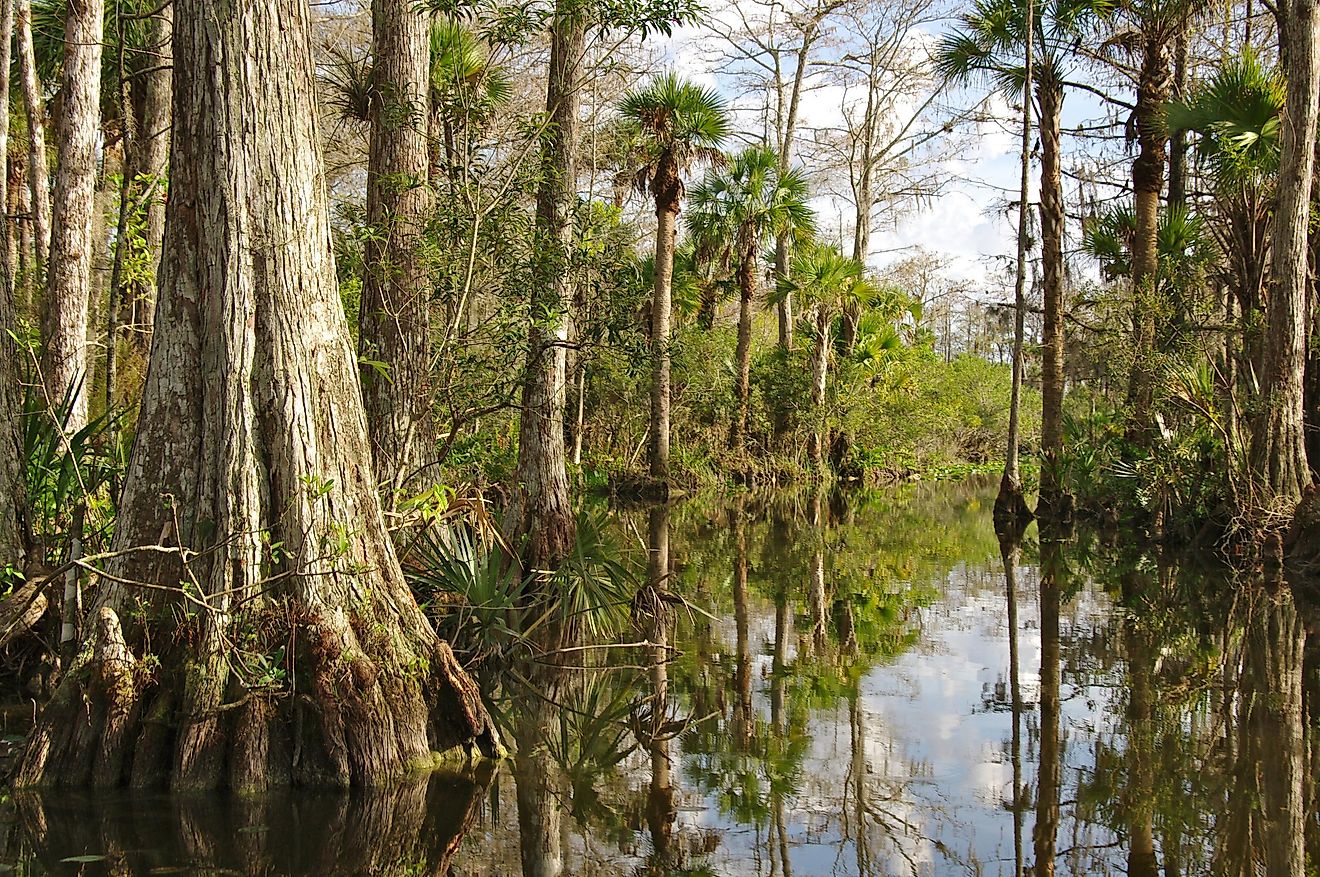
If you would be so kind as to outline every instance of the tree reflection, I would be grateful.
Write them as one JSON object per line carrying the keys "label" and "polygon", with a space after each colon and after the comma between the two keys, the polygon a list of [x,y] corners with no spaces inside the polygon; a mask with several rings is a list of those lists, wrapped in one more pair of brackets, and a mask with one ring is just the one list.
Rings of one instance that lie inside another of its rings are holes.
{"label": "tree reflection", "polygon": [[443,771],[423,780],[388,789],[340,795],[287,790],[256,798],[217,795],[180,797],[150,796],[87,797],[73,794],[21,793],[15,801],[28,856],[50,873],[69,873],[68,859],[79,854],[93,859],[75,866],[82,875],[199,873],[268,874],[336,877],[352,875],[448,875],[463,838],[477,818],[494,769],[489,764],[461,772]]}
{"label": "tree reflection", "polygon": [[1305,789],[1307,767],[1302,705],[1302,675],[1305,633],[1289,589],[1278,581],[1245,591],[1239,596],[1246,604],[1238,694],[1238,716],[1233,777],[1228,796],[1226,824],[1219,837],[1215,873],[1234,877],[1265,873],[1271,875],[1301,875],[1305,873]]}
{"label": "tree reflection", "polygon": [[1060,818],[1061,754],[1060,723],[1060,680],[1061,672],[1059,619],[1063,568],[1062,543],[1043,531],[1040,546],[1039,624],[1041,644],[1040,673],[1040,732],[1036,818],[1033,830],[1034,877],[1048,877],[1055,872],[1056,841]]}
{"label": "tree reflection", "polygon": [[998,533],[1005,580],[1006,623],[1008,632],[1009,656],[1009,677],[1012,723],[1011,735],[1012,797],[1010,804],[1013,821],[1014,877],[1023,875],[1023,816],[1025,807],[1022,771],[1022,726],[1024,707],[1021,689],[1019,655],[1020,651],[1017,604],[1017,574],[1021,553],[1022,530],[1018,520],[1009,520]]}

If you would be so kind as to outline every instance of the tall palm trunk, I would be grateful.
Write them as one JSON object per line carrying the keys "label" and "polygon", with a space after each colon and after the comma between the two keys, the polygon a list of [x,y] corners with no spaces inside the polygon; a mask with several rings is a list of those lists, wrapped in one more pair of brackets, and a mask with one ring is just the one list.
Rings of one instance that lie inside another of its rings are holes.
{"label": "tall palm trunk", "polygon": [[92,286],[92,233],[100,116],[101,70],[105,0],[69,0],[66,14],[62,87],[63,103],[58,132],[58,162],[51,222],[51,237],[43,332],[43,379],[53,402],[70,399],[67,428],[74,432],[86,424],[90,374],[88,367],[88,325]]}
{"label": "tall palm trunk", "polygon": [[51,213],[48,162],[45,132],[45,111],[36,68],[35,51],[33,46],[31,0],[15,0],[16,46],[18,50],[20,74],[29,134],[29,183],[31,191],[31,208],[35,265],[32,273],[34,286],[44,283],[44,272],[48,260],[51,230]]}
{"label": "tall palm trunk", "polygon": [[[497,739],[474,686],[413,599],[386,531],[374,480],[354,356],[339,297],[317,126],[310,9],[307,0],[175,0],[175,114],[171,186],[155,338],[113,545],[118,556],[98,591],[78,658],[40,718],[18,770],[19,785],[170,785],[177,789],[376,785],[399,778],[438,751],[476,739],[493,749]],[[232,649],[243,641],[267,655],[288,649],[280,663],[300,697],[261,693]],[[183,582],[187,592],[159,585]]]}
{"label": "tall palm trunk", "polygon": [[1163,309],[1158,287],[1158,231],[1160,198],[1165,176],[1167,129],[1164,120],[1164,109],[1172,90],[1172,75],[1163,33],[1148,37],[1139,73],[1135,115],[1138,153],[1132,167],[1134,199],[1135,231],[1132,246],[1132,283],[1134,300],[1135,356],[1129,383],[1129,402],[1132,412],[1130,435],[1135,442],[1146,443],[1150,438],[1154,375],[1157,352],[1158,319]]}
{"label": "tall palm trunk", "polygon": [[1063,420],[1065,320],[1066,306],[1063,237],[1066,218],[1061,171],[1060,129],[1063,94],[1062,86],[1053,80],[1042,78],[1036,87],[1041,114],[1039,126],[1041,149],[1041,223],[1044,314],[1042,340],[1042,451],[1041,504],[1047,508],[1054,508],[1062,500],[1063,487],[1058,481],[1057,463],[1063,447]]}
{"label": "tall palm trunk", "polygon": [[658,482],[667,482],[669,475],[670,431],[672,279],[679,205],[678,174],[671,154],[667,154],[661,162],[656,174],[656,209],[657,223],[654,266],[654,282],[651,315],[651,341],[652,375],[650,423],[650,476]]}
{"label": "tall palm trunk", "polygon": [[518,460],[506,531],[515,547],[527,538],[521,552],[525,569],[553,569],[571,548],[576,533],[569,495],[564,427],[566,402],[567,354],[573,292],[568,270],[572,242],[578,146],[581,68],[585,47],[585,28],[577,11],[557,7],[552,27],[547,103],[550,127],[542,160],[543,177],[537,194],[538,261],[531,299],[531,313],[536,315],[529,330],[527,367],[523,387]]}
{"label": "tall palm trunk", "polygon": [[373,366],[361,366],[360,376],[377,480],[383,487],[387,508],[392,508],[409,481],[435,456],[430,369],[431,354],[430,279],[423,238],[431,206],[430,190],[425,184],[429,170],[427,122],[429,102],[430,39],[429,16],[410,0],[373,0],[373,76],[370,153],[368,162],[367,221],[376,232],[368,240],[365,253],[366,269],[360,311],[359,355],[362,359],[383,363],[388,373],[382,374]]}
{"label": "tall palm trunk", "polygon": [[735,359],[735,407],[729,437],[729,448],[741,451],[745,442],[750,400],[750,380],[752,309],[757,290],[757,272],[758,254],[754,246],[744,249],[738,267],[738,282],[740,293],[739,321]]}
{"label": "tall palm trunk", "polygon": [[1311,482],[1304,442],[1303,391],[1307,330],[1307,305],[1309,282],[1309,230],[1320,77],[1320,21],[1314,0],[1286,0],[1278,6],[1281,57],[1286,83],[1276,207],[1272,239],[1272,289],[1268,307],[1261,408],[1253,436],[1251,466],[1262,509],[1289,514],[1304,490]]}

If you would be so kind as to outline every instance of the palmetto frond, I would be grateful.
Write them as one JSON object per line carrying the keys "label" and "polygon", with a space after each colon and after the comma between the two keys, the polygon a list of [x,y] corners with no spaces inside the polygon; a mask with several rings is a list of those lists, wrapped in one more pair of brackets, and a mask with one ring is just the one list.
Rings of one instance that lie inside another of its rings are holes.
{"label": "palmetto frond", "polygon": [[805,305],[818,304],[832,308],[852,296],[852,291],[862,280],[862,266],[855,260],[846,257],[834,246],[815,245],[801,248],[795,253],[788,274],[779,278],[773,297],[776,302],[790,295],[797,296]]}
{"label": "palmetto frond", "polygon": [[[946,80],[957,83],[983,82],[1008,95],[1020,95],[1025,78],[1022,55],[1025,35],[1025,0],[977,0],[972,9],[959,17],[958,27],[941,38],[935,56],[936,71]],[[1107,16],[1113,10],[1113,0],[1049,0],[1036,6],[1037,13],[1033,18],[1033,43],[1037,78],[1057,82],[1063,80],[1065,59],[1071,56],[1077,42],[1086,36],[1095,22]]]}
{"label": "palmetto frond", "polygon": [[682,192],[682,176],[695,162],[718,164],[723,157],[720,147],[730,133],[731,122],[725,102],[717,93],[688,82],[671,72],[656,77],[640,89],[628,92],[620,102],[621,129],[627,132],[630,149],[621,162],[621,174],[631,175],[634,187],[642,193],[668,191],[671,197]]}
{"label": "palmetto frond", "polygon": [[815,216],[809,205],[810,191],[805,176],[795,168],[781,174],[777,153],[764,147],[750,147],[735,155],[725,167],[712,171],[692,189],[689,199],[688,227],[696,243],[699,257],[706,259],[716,258],[727,265],[735,253],[740,256],[750,251],[755,252],[765,239],[782,235],[798,240],[808,239],[814,232]]}
{"label": "palmetto frond", "polygon": [[430,34],[430,85],[433,97],[449,114],[472,115],[488,115],[512,98],[513,88],[507,72],[500,66],[491,62],[488,51],[478,36],[460,22],[442,17],[432,23]]}
{"label": "palmetto frond", "polygon": [[1247,51],[1239,57],[1223,64],[1209,81],[1186,102],[1171,102],[1168,107],[1169,125],[1174,130],[1189,130],[1198,132],[1197,154],[1208,164],[1220,184],[1231,186],[1258,184],[1277,172],[1280,150],[1280,127],[1285,95],[1284,81],[1276,70],[1265,67],[1252,52]]}

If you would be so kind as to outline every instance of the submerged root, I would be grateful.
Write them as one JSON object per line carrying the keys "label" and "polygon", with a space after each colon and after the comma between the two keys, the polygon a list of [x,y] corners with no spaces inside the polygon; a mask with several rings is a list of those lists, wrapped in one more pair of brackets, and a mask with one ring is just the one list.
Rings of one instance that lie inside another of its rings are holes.
{"label": "submerged root", "polygon": [[[301,618],[290,638],[304,645],[287,656],[290,673],[286,685],[253,687],[234,672],[227,657],[212,647],[206,655],[188,654],[183,667],[160,668],[153,659],[136,658],[126,642],[114,609],[100,608],[93,640],[68,673],[41,718],[18,765],[17,786],[169,786],[177,790],[201,790],[224,786],[249,793],[284,786],[349,788],[385,785],[436,766],[441,752],[458,751],[466,758],[503,756],[500,738],[474,683],[445,643],[436,640],[428,655],[403,659],[400,646],[381,633],[370,638],[357,632],[384,629],[351,623],[341,616]],[[225,637],[202,638],[202,642],[225,643]]]}

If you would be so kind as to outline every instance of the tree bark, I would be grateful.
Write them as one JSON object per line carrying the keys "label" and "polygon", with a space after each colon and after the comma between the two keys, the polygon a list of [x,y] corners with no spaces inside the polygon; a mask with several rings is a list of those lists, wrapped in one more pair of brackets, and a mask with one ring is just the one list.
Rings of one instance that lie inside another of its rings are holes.
{"label": "tree bark", "polygon": [[825,419],[825,409],[830,349],[830,310],[819,302],[814,308],[813,316],[816,334],[812,352],[811,391],[813,426],[809,441],[808,455],[815,470],[819,473],[824,472],[824,447],[826,438]]}
{"label": "tree bark", "polygon": [[[650,473],[652,479],[667,484],[669,476],[670,428],[672,277],[678,214],[677,197],[666,197],[662,205],[661,197],[657,195],[656,204],[657,225],[654,266],[654,283],[651,316],[651,338],[652,372],[650,437],[651,442]],[[666,180],[676,178],[672,169],[666,177],[657,172],[657,179]]]}
{"label": "tree bark", "polygon": [[1032,129],[1032,94],[1034,67],[1034,52],[1033,45],[1035,8],[1032,0],[1028,0],[1025,6],[1024,47],[1024,83],[1022,118],[1018,220],[1014,297],[1014,325],[1010,405],[1004,469],[994,509],[996,522],[1010,529],[1017,520],[1026,520],[1031,516],[1023,495],[1020,468],[1020,423],[1021,397],[1025,368],[1024,355],[1027,269],[1030,236],[1028,232],[1029,214]]}
{"label": "tree bark", "polygon": [[57,136],[58,158],[51,223],[50,261],[48,265],[43,335],[42,379],[54,405],[70,400],[65,429],[73,433],[86,424],[90,376],[88,354],[88,323],[92,286],[92,234],[100,111],[104,0],[68,0],[65,28],[62,88],[63,103]]}
{"label": "tree bark", "polygon": [[436,454],[430,367],[431,356],[430,273],[423,242],[425,223],[431,209],[427,123],[429,103],[430,32],[429,15],[410,0],[373,0],[373,87],[371,99],[371,133],[367,196],[367,222],[374,231],[365,247],[366,268],[359,321],[359,355],[364,360],[383,363],[386,373],[367,363],[360,367],[363,400],[367,415],[377,481],[382,485],[387,508],[393,508],[400,492]]}
{"label": "tree bark", "polygon": [[537,195],[536,231],[539,251],[531,299],[528,359],[523,387],[518,460],[506,527],[509,544],[520,547],[524,569],[539,570],[554,569],[571,549],[575,536],[575,522],[569,496],[564,428],[566,401],[567,353],[573,291],[569,274],[576,190],[581,69],[585,46],[585,27],[576,11],[557,7],[553,21],[546,107],[550,125],[542,158],[542,178]]}
{"label": "tree bark", "polygon": [[170,144],[173,81],[172,56],[173,4],[164,4],[152,17],[150,27],[150,53],[144,60],[148,71],[142,74],[140,109],[130,160],[134,203],[145,200],[146,210],[145,241],[151,255],[153,275],[151,280],[131,286],[125,299],[127,327],[136,346],[145,353],[148,349],[154,320],[156,287],[164,230],[165,202]]}
{"label": "tree bark", "polygon": [[1138,153],[1132,167],[1134,199],[1135,231],[1131,248],[1131,276],[1134,301],[1135,355],[1129,383],[1129,402],[1132,420],[1128,435],[1139,444],[1149,443],[1150,438],[1157,345],[1158,322],[1163,308],[1158,279],[1158,240],[1159,208],[1167,157],[1167,128],[1164,121],[1164,108],[1172,89],[1171,71],[1163,32],[1148,36],[1139,73],[1135,117]]}
{"label": "tree bark", "polygon": [[1286,81],[1276,208],[1272,233],[1272,289],[1268,306],[1261,407],[1253,437],[1251,460],[1259,510],[1290,515],[1311,479],[1305,451],[1303,405],[1309,281],[1309,227],[1320,85],[1320,23],[1315,0],[1290,0],[1278,6],[1281,57]]}
{"label": "tree bark", "polygon": [[740,292],[739,322],[735,358],[735,408],[729,436],[729,448],[736,450],[743,449],[747,427],[750,399],[750,372],[751,350],[752,309],[757,289],[757,269],[758,257],[754,247],[742,253],[738,268],[738,280]]}
{"label": "tree bark", "polygon": [[370,785],[390,782],[451,746],[476,744],[493,754],[499,743],[475,688],[412,598],[383,523],[347,327],[339,301],[317,129],[307,0],[175,0],[175,82],[172,175],[155,338],[113,549],[121,555],[108,568],[90,615],[99,621],[38,722],[17,771],[18,785],[149,785],[166,781],[176,789]]}
{"label": "tree bark", "polygon": [[1061,85],[1054,81],[1043,79],[1037,83],[1037,93],[1041,114],[1039,126],[1041,147],[1041,222],[1043,285],[1042,380],[1042,448],[1041,503],[1047,507],[1057,504],[1062,496],[1063,487],[1058,481],[1057,463],[1063,447],[1063,415],[1066,294],[1063,246],[1065,215],[1061,169],[1060,130],[1063,93]]}
{"label": "tree bark", "polygon": [[44,286],[44,272],[48,260],[51,232],[51,209],[47,150],[45,134],[45,110],[37,75],[31,23],[31,0],[15,0],[16,45],[18,50],[20,73],[29,134],[29,159],[28,176],[31,193],[31,209],[33,229],[35,263],[32,282],[34,287]]}

